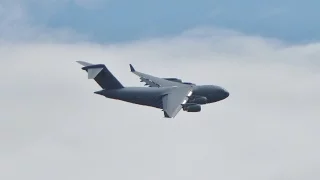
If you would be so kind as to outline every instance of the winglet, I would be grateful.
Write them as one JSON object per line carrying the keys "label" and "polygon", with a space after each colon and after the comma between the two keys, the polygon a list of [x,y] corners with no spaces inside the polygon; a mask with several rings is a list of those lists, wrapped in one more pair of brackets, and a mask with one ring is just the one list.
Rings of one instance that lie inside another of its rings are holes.
{"label": "winglet", "polygon": [[135,72],[135,71],[134,67],[130,64],[130,70],[131,72]]}

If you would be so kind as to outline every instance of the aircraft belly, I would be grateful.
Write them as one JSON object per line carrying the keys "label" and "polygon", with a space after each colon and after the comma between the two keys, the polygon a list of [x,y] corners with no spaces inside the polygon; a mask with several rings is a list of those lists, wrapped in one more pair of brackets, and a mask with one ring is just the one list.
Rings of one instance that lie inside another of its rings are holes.
{"label": "aircraft belly", "polygon": [[106,97],[132,103],[142,105],[149,106],[153,107],[160,108],[159,101],[157,101],[158,97],[159,99],[161,95],[162,94],[157,91],[146,91],[138,90],[134,91],[126,90],[125,91],[121,91],[111,92],[106,94]]}

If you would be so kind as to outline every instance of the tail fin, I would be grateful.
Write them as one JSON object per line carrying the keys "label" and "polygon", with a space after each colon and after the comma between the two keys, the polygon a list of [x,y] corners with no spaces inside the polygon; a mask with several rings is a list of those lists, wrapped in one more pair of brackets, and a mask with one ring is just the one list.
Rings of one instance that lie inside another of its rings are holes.
{"label": "tail fin", "polygon": [[104,64],[91,64],[86,62],[80,61],[76,61],[80,64],[84,66],[82,69],[88,72],[88,79],[93,79],[104,89],[110,90],[111,89],[119,89],[124,87],[113,75],[107,68]]}

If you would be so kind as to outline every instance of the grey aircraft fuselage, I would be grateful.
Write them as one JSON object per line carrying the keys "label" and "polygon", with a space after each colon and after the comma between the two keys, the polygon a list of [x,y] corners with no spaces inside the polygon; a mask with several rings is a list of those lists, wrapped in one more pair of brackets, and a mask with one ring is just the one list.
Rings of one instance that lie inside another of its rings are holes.
{"label": "grey aircraft fuselage", "polygon": [[[169,90],[175,87],[124,87],[119,89],[106,89],[94,92],[94,93],[105,96],[107,98],[119,100],[135,104],[153,107],[162,109],[162,98]],[[219,86],[213,85],[194,85],[193,88],[193,92],[190,98],[186,103],[192,103],[194,99],[198,97],[201,98],[206,97],[206,102],[202,104],[207,104],[212,103],[226,99],[230,93],[223,88]],[[201,104],[200,102],[196,104]]]}
{"label": "grey aircraft fuselage", "polygon": [[[82,69],[88,72],[88,78],[93,79],[98,83],[102,90],[94,92],[107,98],[119,100],[135,104],[147,106],[162,109],[164,108],[163,100],[167,95],[177,91],[173,90],[173,88],[181,88],[183,83],[188,87],[192,87],[192,95],[188,95],[188,99],[186,103],[184,101],[181,105],[183,110],[189,112],[200,112],[199,106],[212,103],[226,99],[229,95],[229,92],[223,88],[219,86],[213,85],[197,85],[192,83],[184,82],[176,78],[159,78],[177,82],[179,84],[173,83],[171,87],[171,85],[167,85],[161,86],[161,84],[157,84],[155,85],[147,81],[146,84],[151,87],[124,87],[112,73],[108,69],[104,64],[92,64],[81,61],[77,62],[83,65]],[[145,76],[151,76],[137,72],[130,63],[130,68],[131,72]],[[142,76],[140,78],[141,82],[145,81]],[[165,111],[165,116],[169,115]],[[193,107],[193,110],[190,110],[190,107]],[[157,77],[152,77],[151,82],[152,79]],[[179,87],[175,86],[178,85]]]}

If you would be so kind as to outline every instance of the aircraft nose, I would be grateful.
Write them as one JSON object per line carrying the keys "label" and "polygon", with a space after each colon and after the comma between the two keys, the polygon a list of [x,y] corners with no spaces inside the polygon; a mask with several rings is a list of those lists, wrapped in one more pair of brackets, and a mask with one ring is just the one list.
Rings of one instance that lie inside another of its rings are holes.
{"label": "aircraft nose", "polygon": [[225,98],[229,97],[230,94],[229,93],[226,89],[222,88],[221,89],[223,98],[225,99]]}
{"label": "aircraft nose", "polygon": [[227,90],[224,90],[224,93],[226,98],[229,97],[230,94],[229,93]]}

